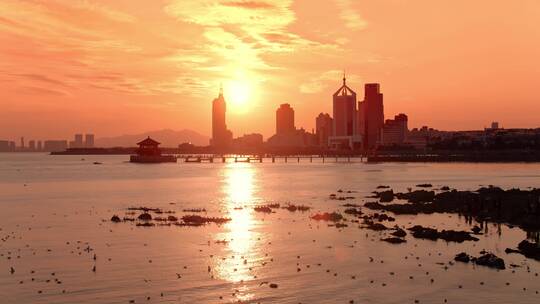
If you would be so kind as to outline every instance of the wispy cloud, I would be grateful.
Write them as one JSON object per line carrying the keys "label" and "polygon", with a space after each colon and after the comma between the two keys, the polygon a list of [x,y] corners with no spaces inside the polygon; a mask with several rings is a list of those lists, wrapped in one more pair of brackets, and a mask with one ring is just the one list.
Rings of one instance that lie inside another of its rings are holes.
{"label": "wispy cloud", "polygon": [[361,30],[366,28],[367,23],[353,7],[353,0],[335,0],[340,11],[340,17],[344,22],[346,27],[353,30]]}
{"label": "wispy cloud", "polygon": [[[335,70],[329,70],[317,76],[314,76],[310,78],[305,82],[300,85],[300,92],[307,94],[312,94],[321,92],[327,88],[331,85],[336,86],[343,77],[345,71]],[[346,76],[349,86],[351,83],[360,84],[362,80],[361,77],[355,74],[346,74]]]}

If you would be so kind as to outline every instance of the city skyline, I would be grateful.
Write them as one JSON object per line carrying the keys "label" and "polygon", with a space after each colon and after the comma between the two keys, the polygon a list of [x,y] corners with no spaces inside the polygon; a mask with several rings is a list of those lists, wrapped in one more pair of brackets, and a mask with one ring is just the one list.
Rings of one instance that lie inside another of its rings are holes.
{"label": "city skyline", "polygon": [[[50,1],[46,7],[34,1],[7,1],[0,3],[0,39],[5,42],[0,47],[0,105],[2,112],[0,123],[0,138],[66,138],[79,131],[92,132],[101,136],[132,134],[155,129],[191,129],[210,136],[211,106],[207,101],[222,81],[226,97],[231,103],[229,129],[235,134],[262,133],[266,138],[273,134],[274,120],[266,114],[274,111],[276,105],[288,103],[296,109],[296,124],[310,130],[315,127],[313,119],[320,112],[331,113],[327,98],[345,68],[350,86],[358,88],[364,83],[376,82],[384,84],[387,113],[408,112],[411,127],[428,126],[444,130],[483,129],[493,120],[503,122],[505,127],[538,127],[537,114],[540,110],[535,81],[540,75],[538,29],[532,25],[540,14],[540,3],[525,0],[519,5],[488,1],[440,3],[429,1],[402,2],[389,0],[365,3],[337,0],[314,5],[309,1],[165,1],[158,3],[135,3],[123,1]],[[336,18],[322,18],[329,14]]]}

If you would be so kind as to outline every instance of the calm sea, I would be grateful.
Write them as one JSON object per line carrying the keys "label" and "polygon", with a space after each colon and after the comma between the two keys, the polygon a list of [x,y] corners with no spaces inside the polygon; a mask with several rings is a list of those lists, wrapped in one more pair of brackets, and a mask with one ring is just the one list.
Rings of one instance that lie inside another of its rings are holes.
{"label": "calm sea", "polygon": [[[310,215],[320,211],[342,210],[343,201],[330,200],[328,195],[340,189],[354,191],[352,202],[360,204],[370,200],[364,198],[379,185],[389,185],[396,191],[404,191],[420,183],[474,190],[481,185],[494,185],[504,187],[540,187],[540,164],[420,164],[310,163],[306,161],[283,163],[238,163],[137,165],[126,162],[127,156],[53,156],[42,154],[0,154],[0,303],[152,303],[351,303],[416,303],[540,303],[540,263],[516,254],[504,254],[506,247],[514,247],[528,236],[518,228],[489,224],[478,242],[452,243],[417,240],[408,235],[406,244],[394,245],[379,241],[387,234],[358,228],[358,223],[339,229],[310,219]],[[156,207],[173,211],[180,217],[190,208],[205,208],[208,216],[231,217],[231,222],[221,226],[213,224],[200,227],[139,227],[132,223],[111,223],[110,218],[115,214],[123,217],[130,206]],[[407,228],[417,223],[442,229],[467,230],[471,227],[456,215],[438,214],[415,216],[397,216],[396,224]],[[450,264],[455,254],[464,251],[477,256],[482,249],[493,252],[515,266],[502,271],[460,263]],[[304,204],[314,208],[304,213],[280,209],[270,215],[254,212],[253,206],[270,202]]]}

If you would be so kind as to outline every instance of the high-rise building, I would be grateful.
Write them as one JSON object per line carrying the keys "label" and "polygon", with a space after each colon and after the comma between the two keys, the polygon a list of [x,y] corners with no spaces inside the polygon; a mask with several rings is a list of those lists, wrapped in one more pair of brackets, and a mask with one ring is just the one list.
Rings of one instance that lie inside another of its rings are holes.
{"label": "high-rise building", "polygon": [[400,145],[404,144],[407,139],[408,127],[408,119],[407,115],[403,114],[399,114],[394,117],[394,119],[388,119],[386,120],[382,129],[381,140],[382,145]]}
{"label": "high-rise building", "polygon": [[333,136],[352,136],[355,134],[356,120],[356,93],[346,85],[346,79],[344,75],[343,80],[343,84],[333,95]]}
{"label": "high-rise building", "polygon": [[94,146],[94,134],[86,134],[85,137],[85,141],[84,146],[87,148],[93,148]]}
{"label": "high-rise building", "polygon": [[345,74],[344,76],[342,85],[333,95],[333,119],[332,134],[328,140],[329,145],[334,149],[355,149],[360,147],[362,139],[358,132],[357,122],[358,116],[356,108],[356,92],[347,86]]}
{"label": "high-rise building", "polygon": [[10,145],[8,140],[0,140],[0,152],[6,152],[10,151]]}
{"label": "high-rise building", "polygon": [[365,104],[363,101],[359,101],[361,102],[358,102],[357,119],[357,134],[364,136],[365,132]]}
{"label": "high-rise building", "polygon": [[323,147],[327,147],[328,145],[328,139],[333,133],[333,120],[331,116],[327,113],[321,113],[317,116],[316,121],[316,127],[315,134],[316,134],[319,146]]}
{"label": "high-rise building", "polygon": [[28,144],[29,144],[28,149],[32,151],[35,151],[36,147],[35,142],[35,140],[30,140]]}
{"label": "high-rise building", "polygon": [[24,150],[25,148],[25,142],[24,137],[21,137],[20,140],[20,146],[21,150]]}
{"label": "high-rise building", "polygon": [[210,145],[216,148],[224,148],[230,146],[232,139],[232,132],[227,129],[226,120],[226,102],[223,95],[223,90],[221,86],[219,93],[219,96],[213,100],[212,105],[212,138],[210,141]]}
{"label": "high-rise building", "polygon": [[276,111],[276,134],[284,134],[292,132],[296,130],[294,122],[294,110],[289,104],[285,103],[280,105],[280,106]]}
{"label": "high-rise building", "polygon": [[57,152],[64,151],[68,148],[68,144],[67,140],[45,140],[43,150],[47,152]]}
{"label": "high-rise building", "polygon": [[380,141],[381,137],[381,133],[384,123],[384,118],[383,95],[380,91],[380,85],[376,83],[365,84],[365,96],[363,101],[365,117],[365,123],[363,141],[364,149],[370,149],[375,148]]}
{"label": "high-rise building", "polygon": [[41,141],[37,141],[37,146],[36,150],[38,151],[42,151],[42,141],[40,140]]}

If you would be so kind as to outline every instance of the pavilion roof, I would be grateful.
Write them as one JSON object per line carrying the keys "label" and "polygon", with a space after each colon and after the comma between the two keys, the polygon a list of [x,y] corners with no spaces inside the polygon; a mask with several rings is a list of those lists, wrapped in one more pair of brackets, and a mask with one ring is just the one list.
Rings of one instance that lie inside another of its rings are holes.
{"label": "pavilion roof", "polygon": [[137,143],[137,145],[156,145],[156,146],[160,144],[160,143],[154,140],[149,137],[147,137],[147,138]]}

